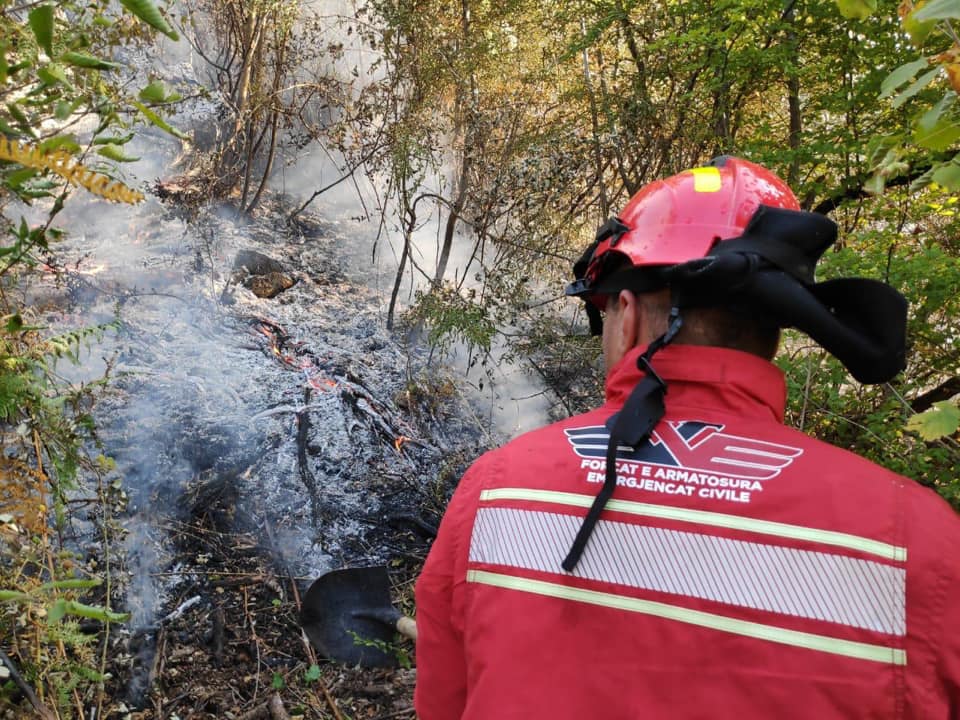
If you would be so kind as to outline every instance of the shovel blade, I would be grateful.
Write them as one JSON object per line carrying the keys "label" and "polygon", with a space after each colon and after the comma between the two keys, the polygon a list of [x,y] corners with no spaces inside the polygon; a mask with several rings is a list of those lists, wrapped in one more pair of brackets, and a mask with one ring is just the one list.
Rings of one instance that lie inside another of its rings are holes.
{"label": "shovel blade", "polygon": [[354,568],[331,571],[317,579],[309,588],[302,601],[300,617],[301,626],[315,648],[327,658],[362,667],[396,667],[399,661],[394,653],[383,650],[384,645],[392,642],[395,632],[395,620],[400,616],[391,604],[389,579],[386,566]]}

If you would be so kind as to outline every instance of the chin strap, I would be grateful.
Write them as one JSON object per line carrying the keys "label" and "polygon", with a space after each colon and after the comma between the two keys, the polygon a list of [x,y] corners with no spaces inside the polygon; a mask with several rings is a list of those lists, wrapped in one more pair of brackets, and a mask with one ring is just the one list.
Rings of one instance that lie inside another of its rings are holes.
{"label": "chin strap", "polygon": [[622,409],[605,423],[610,433],[607,447],[605,480],[588,512],[562,565],[564,571],[571,572],[577,566],[601,513],[616,489],[616,460],[618,449],[622,446],[635,448],[648,439],[653,430],[665,413],[664,397],[668,386],[650,365],[654,354],[670,343],[683,325],[679,308],[675,302],[670,315],[668,330],[648,346],[647,350],[637,358],[637,366],[646,374],[631,392]]}

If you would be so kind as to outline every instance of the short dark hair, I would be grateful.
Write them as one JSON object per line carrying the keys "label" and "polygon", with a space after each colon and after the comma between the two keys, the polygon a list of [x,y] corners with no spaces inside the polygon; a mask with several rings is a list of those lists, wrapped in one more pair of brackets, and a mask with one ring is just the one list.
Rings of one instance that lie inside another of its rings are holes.
{"label": "short dark hair", "polygon": [[[748,352],[771,361],[776,355],[780,341],[780,329],[776,324],[747,308],[735,305],[685,308],[681,314],[683,325],[674,342],[696,345],[721,347]],[[669,291],[655,293],[645,293],[637,296],[657,318],[656,326],[666,330],[671,308]]]}

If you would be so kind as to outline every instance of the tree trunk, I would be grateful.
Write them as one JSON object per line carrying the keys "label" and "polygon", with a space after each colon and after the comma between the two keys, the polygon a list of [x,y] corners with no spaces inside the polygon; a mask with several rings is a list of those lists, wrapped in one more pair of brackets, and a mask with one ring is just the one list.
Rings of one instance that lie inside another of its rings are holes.
{"label": "tree trunk", "polygon": [[783,17],[789,28],[786,34],[791,58],[792,68],[787,79],[788,97],[789,127],[788,144],[793,154],[787,176],[787,182],[789,186],[796,187],[799,181],[800,163],[800,157],[799,153],[802,129],[802,120],[800,98],[799,65],[800,61],[797,35],[794,26],[795,21],[794,4],[792,1],[786,8]]}
{"label": "tree trunk", "polygon": [[[439,286],[443,280],[451,252],[457,224],[466,202],[472,168],[472,144],[473,138],[472,125],[473,121],[472,112],[476,87],[476,76],[471,72],[468,87],[458,83],[457,93],[458,119],[455,138],[463,137],[463,144],[458,165],[458,178],[455,186],[456,196],[450,207],[433,282],[433,286]],[[468,0],[462,0],[461,15],[462,44],[466,45],[469,37],[470,29],[470,16]]]}
{"label": "tree trunk", "polygon": [[[601,209],[600,218],[605,220],[609,211],[609,207],[603,175],[603,160],[600,142],[600,134],[598,109],[591,76],[588,49],[585,44],[582,53],[582,60],[584,81],[589,103],[592,127],[595,170],[599,182]],[[581,35],[586,40],[586,20],[581,16]],[[620,163],[620,169],[622,169],[624,164]]]}

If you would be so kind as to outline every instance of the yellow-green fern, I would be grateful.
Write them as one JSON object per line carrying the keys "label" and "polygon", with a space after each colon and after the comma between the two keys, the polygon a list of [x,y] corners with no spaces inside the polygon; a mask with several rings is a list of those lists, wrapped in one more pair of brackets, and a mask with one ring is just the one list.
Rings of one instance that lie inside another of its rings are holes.
{"label": "yellow-green fern", "polygon": [[35,146],[28,143],[14,142],[0,135],[0,159],[15,162],[21,165],[39,170],[47,170],[61,176],[73,185],[83,187],[94,194],[112,201],[136,204],[144,199],[144,194],[130,188],[123,183],[88,169],[67,152],[60,150],[45,153]]}

